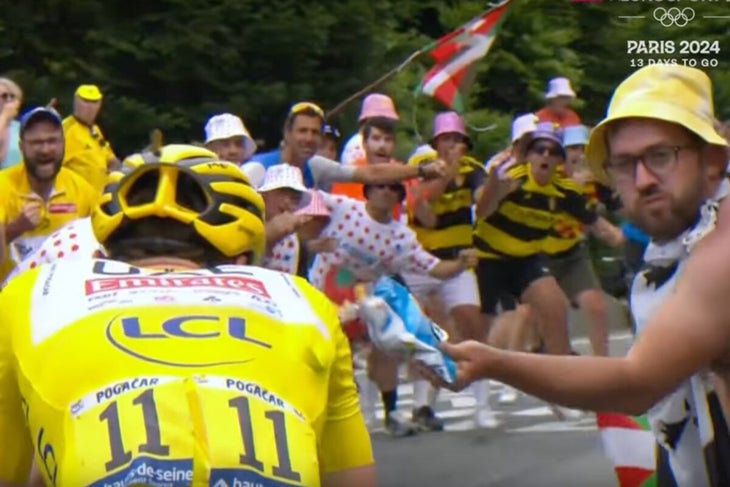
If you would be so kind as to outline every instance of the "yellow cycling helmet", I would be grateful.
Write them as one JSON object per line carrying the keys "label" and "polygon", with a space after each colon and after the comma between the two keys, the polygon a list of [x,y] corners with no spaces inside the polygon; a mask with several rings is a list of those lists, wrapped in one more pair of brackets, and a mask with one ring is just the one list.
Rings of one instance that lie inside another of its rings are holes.
{"label": "yellow cycling helmet", "polygon": [[[125,159],[121,170],[110,173],[103,195],[91,215],[92,227],[97,240],[110,251],[128,246],[173,249],[203,245],[219,256],[230,258],[244,254],[248,255],[250,264],[258,263],[265,248],[264,219],[264,201],[238,166],[219,159],[216,154],[204,148],[188,145],[167,145],[155,151],[135,154]],[[200,241],[196,243],[158,235],[137,235],[132,239],[124,238],[135,222],[160,219],[173,220],[189,228]]]}

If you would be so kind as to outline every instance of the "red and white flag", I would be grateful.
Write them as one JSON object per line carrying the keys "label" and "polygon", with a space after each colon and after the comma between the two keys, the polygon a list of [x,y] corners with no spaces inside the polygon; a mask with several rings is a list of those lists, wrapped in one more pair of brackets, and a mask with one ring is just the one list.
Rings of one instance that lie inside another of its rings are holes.
{"label": "red and white flag", "polygon": [[471,81],[474,63],[486,55],[494,41],[500,26],[514,0],[506,0],[475,19],[439,39],[424,49],[436,64],[428,71],[418,88],[420,92],[432,97],[448,107],[460,113],[464,112],[464,102],[463,97],[464,91]]}

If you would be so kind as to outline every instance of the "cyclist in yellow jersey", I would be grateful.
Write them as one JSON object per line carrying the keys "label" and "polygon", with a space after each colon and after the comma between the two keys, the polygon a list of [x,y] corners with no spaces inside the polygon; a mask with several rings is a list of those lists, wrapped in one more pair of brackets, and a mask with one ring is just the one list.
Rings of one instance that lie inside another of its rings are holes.
{"label": "cyclist in yellow jersey", "polygon": [[371,445],[359,409],[347,340],[340,327],[334,305],[301,278],[242,264],[256,264],[264,248],[263,201],[235,165],[218,160],[214,153],[198,147],[173,145],[132,157],[136,168],[113,173],[91,221],[94,233],[112,260],[63,260],[25,272],[10,282],[0,295],[6,314],[0,333],[0,437],[6,446],[0,456],[0,487],[24,484],[33,457],[47,485],[59,487],[140,485],[169,487],[255,485],[267,487],[336,485],[371,486],[375,483]]}
{"label": "cyclist in yellow jersey", "polygon": [[478,220],[475,226],[474,243],[479,252],[480,260],[477,270],[483,312],[491,316],[495,315],[498,301],[504,295],[511,295],[533,306],[539,321],[541,334],[548,353],[570,353],[567,329],[567,317],[566,298],[546,268],[543,253],[544,244],[555,224],[556,217],[565,211],[588,226],[602,226],[595,208],[591,207],[586,197],[575,183],[557,173],[557,167],[564,157],[561,134],[552,124],[540,123],[530,135],[521,157],[526,162],[514,165],[503,171],[498,165],[493,166],[476,207]]}

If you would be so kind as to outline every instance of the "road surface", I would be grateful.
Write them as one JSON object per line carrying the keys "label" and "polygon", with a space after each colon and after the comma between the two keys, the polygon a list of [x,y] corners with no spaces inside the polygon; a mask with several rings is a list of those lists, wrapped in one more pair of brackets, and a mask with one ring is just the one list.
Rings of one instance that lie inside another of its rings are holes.
{"label": "road surface", "polygon": [[[477,430],[472,422],[474,399],[469,393],[441,393],[436,410],[447,422],[445,432],[424,433],[408,438],[391,438],[379,427],[372,428],[372,437],[380,487],[389,487],[617,487],[616,477],[610,464],[603,456],[593,414],[576,420],[558,421],[546,403],[522,394],[514,406],[499,406],[496,401],[501,385],[496,384],[491,388],[492,402],[503,424],[496,430]],[[617,324],[612,330],[611,355],[624,355],[632,337],[620,319],[621,311],[615,306],[611,313]],[[574,342],[579,350],[587,353],[586,327],[580,316],[574,313],[572,319]],[[410,411],[413,403],[412,384],[404,384],[399,389],[399,410]],[[379,419],[383,411],[378,411]]]}

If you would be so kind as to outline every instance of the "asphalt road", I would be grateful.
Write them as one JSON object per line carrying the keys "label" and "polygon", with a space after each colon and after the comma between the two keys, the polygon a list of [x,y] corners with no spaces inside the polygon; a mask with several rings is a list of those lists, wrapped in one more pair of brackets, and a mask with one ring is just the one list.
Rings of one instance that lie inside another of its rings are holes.
{"label": "asphalt road", "polygon": [[[602,456],[600,440],[593,415],[586,415],[580,419],[559,421],[544,402],[521,394],[516,404],[509,406],[498,405],[496,400],[502,385],[494,384],[491,391],[493,405],[502,424],[499,428],[491,430],[476,430],[473,420],[474,398],[468,393],[442,393],[435,408],[446,421],[446,428],[444,432],[424,433],[408,438],[391,438],[378,426],[372,429],[372,436],[380,487],[428,487],[433,486],[488,487],[615,487],[617,483],[611,464]],[[631,339],[620,309],[614,304],[611,314],[613,319],[611,346],[611,355],[623,355],[627,349]],[[586,324],[580,315],[573,313],[571,321],[572,336],[578,349],[587,352]],[[399,390],[399,410],[410,411],[413,403],[411,384],[403,384]]]}

